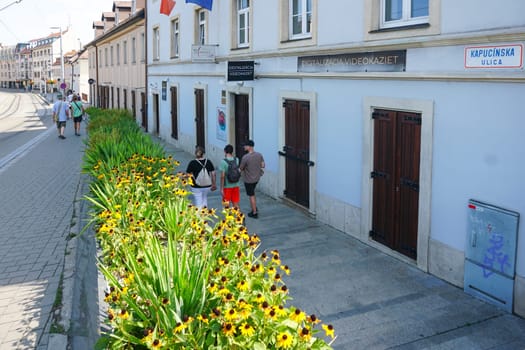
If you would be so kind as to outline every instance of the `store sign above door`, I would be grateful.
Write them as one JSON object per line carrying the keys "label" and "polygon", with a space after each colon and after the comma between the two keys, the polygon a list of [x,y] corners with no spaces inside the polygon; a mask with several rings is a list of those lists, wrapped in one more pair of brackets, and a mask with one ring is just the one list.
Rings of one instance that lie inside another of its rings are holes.
{"label": "store sign above door", "polygon": [[228,61],[227,74],[227,81],[245,81],[254,80],[254,61]]}
{"label": "store sign above door", "polygon": [[523,68],[523,44],[519,44],[515,45],[482,46],[465,47],[465,68],[499,68],[516,69]]}
{"label": "store sign above door", "polygon": [[370,52],[362,53],[313,56],[298,57],[298,72],[312,73],[327,72],[398,72],[405,71],[406,63],[406,50],[400,50],[396,51]]}

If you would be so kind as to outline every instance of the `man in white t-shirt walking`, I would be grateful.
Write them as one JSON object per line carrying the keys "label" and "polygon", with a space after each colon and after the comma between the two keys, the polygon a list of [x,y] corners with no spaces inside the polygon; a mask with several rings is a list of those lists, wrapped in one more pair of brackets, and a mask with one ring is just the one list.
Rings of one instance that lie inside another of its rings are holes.
{"label": "man in white t-shirt walking", "polygon": [[65,96],[59,95],[58,100],[54,103],[53,108],[53,119],[57,126],[58,131],[60,139],[65,139],[64,133],[67,119],[69,119],[69,106],[66,100]]}

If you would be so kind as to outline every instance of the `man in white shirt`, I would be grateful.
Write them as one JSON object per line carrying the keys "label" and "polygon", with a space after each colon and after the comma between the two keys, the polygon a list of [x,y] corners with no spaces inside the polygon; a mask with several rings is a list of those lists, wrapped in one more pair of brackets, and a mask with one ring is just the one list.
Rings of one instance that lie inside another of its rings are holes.
{"label": "man in white shirt", "polygon": [[66,100],[65,96],[58,95],[58,100],[54,103],[53,108],[53,119],[56,123],[60,139],[65,139],[64,133],[67,119],[69,119],[69,106]]}

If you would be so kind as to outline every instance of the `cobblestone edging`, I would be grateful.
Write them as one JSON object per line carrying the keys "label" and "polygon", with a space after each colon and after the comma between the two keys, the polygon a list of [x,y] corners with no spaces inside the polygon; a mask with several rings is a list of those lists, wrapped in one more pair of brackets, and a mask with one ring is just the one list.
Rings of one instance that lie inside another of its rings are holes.
{"label": "cobblestone edging", "polygon": [[70,331],[72,314],[75,285],[77,268],[77,258],[78,238],[81,230],[80,205],[82,198],[81,184],[82,178],[77,186],[73,208],[70,231],[65,251],[64,264],[62,275],[62,283],[57,292],[62,294],[60,306],[55,311],[52,317],[52,322],[51,329],[61,333],[50,333],[48,345],[48,350],[64,350],[68,349],[68,335]]}

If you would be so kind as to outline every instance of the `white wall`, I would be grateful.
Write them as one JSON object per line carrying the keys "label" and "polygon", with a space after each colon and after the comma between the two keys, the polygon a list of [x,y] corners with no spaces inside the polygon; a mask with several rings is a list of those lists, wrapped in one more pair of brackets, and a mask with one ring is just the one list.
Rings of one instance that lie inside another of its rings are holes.
{"label": "white wall", "polygon": [[525,25],[525,18],[523,15],[525,12],[525,2],[517,0],[502,0],[498,1],[478,0],[464,0],[460,1],[450,0],[442,0],[442,34],[452,34],[462,32],[471,33],[477,31],[485,31],[491,29],[509,29],[513,27],[520,27]]}
{"label": "white wall", "polygon": [[[247,50],[231,50],[229,2],[215,2],[210,15],[209,44],[217,44],[217,64],[192,64],[190,47],[193,42],[194,5],[178,2],[172,15],[181,15],[181,59],[174,61],[169,59],[169,17],[157,14],[160,1],[149,0],[148,35],[157,24],[161,29],[161,59],[157,62],[150,61],[148,86],[158,86],[150,91],[160,93],[161,82],[168,79],[179,88],[179,141],[172,141],[186,150],[192,150],[195,136],[195,111],[193,91],[197,83],[205,87],[207,118],[206,139],[209,156],[221,157],[225,141],[217,140],[215,118],[221,90],[233,89],[236,83],[225,83],[226,60],[256,60],[255,74],[259,79],[244,82],[242,89],[251,92],[251,127],[257,150],[264,154],[270,181],[261,187],[277,198],[279,192],[270,186],[282,171],[278,154],[282,93],[289,92],[310,94],[317,97],[312,113],[315,117],[315,195],[319,200],[315,212],[327,222],[331,221],[327,203],[332,202],[346,208],[341,213],[343,223],[335,226],[358,237],[360,211],[370,203],[362,203],[364,125],[363,120],[363,101],[368,98],[410,101],[430,101],[433,107],[433,123],[430,127],[431,144],[426,147],[431,150],[429,207],[430,214],[428,244],[431,263],[440,264],[451,254],[456,258],[451,263],[455,276],[439,276],[459,284],[457,276],[461,276],[467,226],[468,200],[472,198],[513,210],[525,215],[525,162],[525,147],[523,105],[525,75],[523,69],[488,70],[464,69],[464,51],[466,46],[482,45],[525,44],[525,34],[505,36],[507,32],[518,32],[525,23],[525,2],[506,0],[502,2],[441,0],[439,24],[443,40],[437,35],[424,35],[419,40],[412,30],[409,38],[370,40],[364,12],[370,7],[364,2],[318,1],[318,25],[314,47],[280,49],[279,1],[252,2],[253,46]],[[297,56],[340,53],[346,46],[353,53],[367,37],[360,52],[407,49],[406,71],[391,73],[302,74],[297,72]],[[170,139],[169,94],[166,101],[160,100],[161,137]],[[516,274],[525,278],[525,230],[521,224]],[[492,35],[483,34],[475,39],[476,31],[494,29]],[[150,101],[150,127],[153,124]],[[148,52],[151,56],[150,39]]]}

